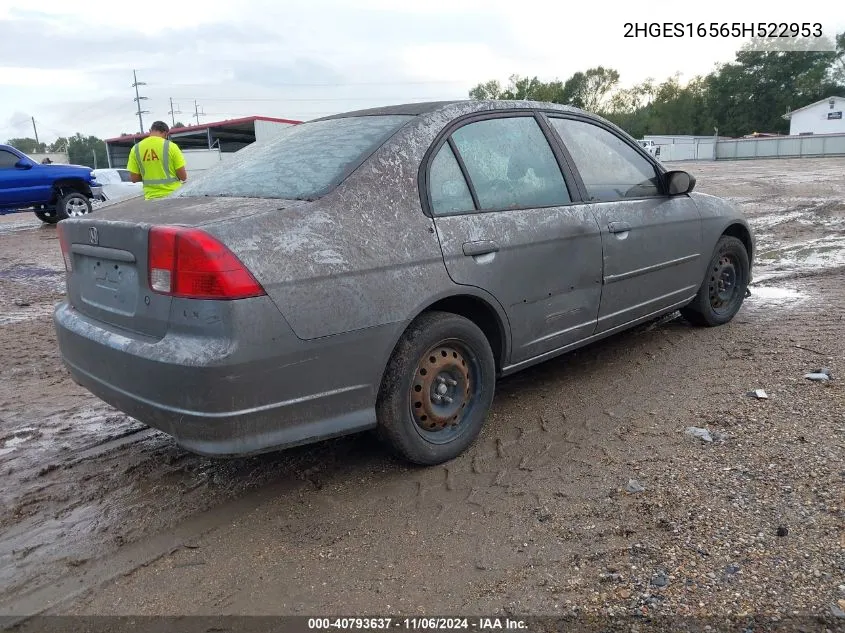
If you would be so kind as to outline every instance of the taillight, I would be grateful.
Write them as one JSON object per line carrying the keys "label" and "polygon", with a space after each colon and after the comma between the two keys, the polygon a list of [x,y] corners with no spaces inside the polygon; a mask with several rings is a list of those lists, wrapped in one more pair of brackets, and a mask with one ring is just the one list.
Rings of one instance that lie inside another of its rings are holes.
{"label": "taillight", "polygon": [[201,230],[170,226],[160,226],[150,229],[148,257],[149,281],[151,290],[157,293],[178,297],[198,299],[219,299],[230,300],[261,296],[267,293],[235,255],[216,239]]}
{"label": "taillight", "polygon": [[68,236],[67,236],[64,225],[60,222],[57,226],[58,235],[60,246],[62,253],[66,272],[70,273],[73,269],[72,264],[72,254]]}

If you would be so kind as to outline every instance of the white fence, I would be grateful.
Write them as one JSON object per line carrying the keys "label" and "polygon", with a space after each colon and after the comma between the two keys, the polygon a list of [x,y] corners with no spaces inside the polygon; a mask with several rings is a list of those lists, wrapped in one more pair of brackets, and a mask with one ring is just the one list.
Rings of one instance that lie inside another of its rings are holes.
{"label": "white fence", "polygon": [[660,150],[659,159],[664,162],[695,160],[731,160],[777,158],[790,158],[832,156],[845,156],[845,134],[767,137],[744,139],[719,139],[715,146],[712,140],[697,140],[690,142],[658,143]]}
{"label": "white fence", "polygon": [[691,160],[711,160],[714,158],[713,151],[714,144],[712,140],[710,141],[699,141],[678,143],[660,144],[656,144],[660,149],[660,153],[658,157],[661,161],[668,162]]}
{"label": "white fence", "polygon": [[791,158],[845,155],[845,134],[791,136],[728,140],[720,140],[716,147],[716,160],[725,160],[767,158]]}

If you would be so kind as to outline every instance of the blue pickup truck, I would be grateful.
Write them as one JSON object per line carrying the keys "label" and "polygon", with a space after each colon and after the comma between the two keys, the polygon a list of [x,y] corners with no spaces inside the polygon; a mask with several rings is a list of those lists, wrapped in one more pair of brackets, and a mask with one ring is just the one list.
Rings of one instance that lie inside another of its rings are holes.
{"label": "blue pickup truck", "polygon": [[39,219],[46,223],[54,224],[63,219],[89,214],[92,209],[91,200],[101,197],[101,187],[94,177],[90,168],[76,165],[42,164],[37,163],[13,147],[0,144],[0,214],[22,210],[32,210]]}

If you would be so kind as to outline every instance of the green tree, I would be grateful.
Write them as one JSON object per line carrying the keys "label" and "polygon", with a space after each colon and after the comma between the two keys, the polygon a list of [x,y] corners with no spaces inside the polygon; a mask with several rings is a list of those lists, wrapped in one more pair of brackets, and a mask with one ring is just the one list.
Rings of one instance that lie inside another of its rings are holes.
{"label": "green tree", "polygon": [[770,50],[770,44],[764,41],[753,48],[749,47],[737,52],[735,62],[723,65],[707,77],[705,107],[709,109],[714,123],[722,133],[737,136],[753,132],[788,132],[789,122],[782,117],[786,112],[799,108],[841,91],[843,87],[833,76],[840,52],[821,52]]}
{"label": "green tree", "polygon": [[567,103],[590,112],[598,112],[602,110],[609,94],[619,83],[620,75],[616,70],[600,66],[581,72],[577,72],[564,83],[562,93],[563,103]]}
{"label": "green tree", "polygon": [[176,128],[181,128],[186,127],[186,125],[180,121],[178,121],[171,127]]}
{"label": "green tree", "polygon": [[845,33],[837,36],[835,52],[800,50],[807,42],[776,40],[757,40],[737,53],[733,62],[722,65],[705,77],[695,77],[684,85],[677,74],[658,84],[652,78],[627,89],[617,89],[620,77],[618,71],[600,66],[575,73],[565,81],[542,82],[536,77],[511,76],[506,88],[494,80],[479,84],[469,92],[472,99],[528,99],[572,105],[604,116],[636,137],[646,134],[682,134],[711,135],[717,126],[721,135],[740,136],[753,132],[788,132],[789,123],[782,117],[786,113],[832,95],[845,95]]}
{"label": "green tree", "polygon": [[565,82],[556,79],[549,82],[543,82],[536,76],[531,78],[514,75],[510,76],[508,86],[504,88],[496,79],[479,84],[469,91],[469,97],[478,100],[496,99],[511,100],[532,100],[572,105],[592,111],[599,111],[609,92],[618,84],[619,74],[616,70],[598,67],[576,73]]}
{"label": "green tree", "polygon": [[94,168],[96,155],[96,167],[105,167],[108,163],[105,142],[97,137],[93,136],[84,137],[80,132],[70,138],[60,137],[53,143],[49,147],[49,151],[66,151],[68,154],[68,159],[71,164],[83,165]]}
{"label": "green tree", "polygon": [[23,137],[21,138],[12,138],[7,140],[7,144],[26,154],[41,153],[45,153],[47,150],[47,144],[43,143],[37,143],[35,139],[27,137]]}

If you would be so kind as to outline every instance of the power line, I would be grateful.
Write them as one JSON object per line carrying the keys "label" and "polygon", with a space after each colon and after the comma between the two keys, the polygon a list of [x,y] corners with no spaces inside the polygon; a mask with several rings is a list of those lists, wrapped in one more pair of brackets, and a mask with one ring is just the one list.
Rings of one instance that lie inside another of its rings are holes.
{"label": "power line", "polygon": [[149,99],[145,96],[140,96],[138,89],[139,86],[147,84],[143,82],[138,82],[137,77],[136,70],[133,69],[133,74],[134,82],[132,85],[135,89],[136,96],[134,100],[137,104],[138,109],[136,113],[139,119],[140,133],[144,134],[144,128],[142,115],[145,113],[149,113],[149,111],[142,110],[141,101]]}
{"label": "power line", "polygon": [[205,116],[205,112],[200,113],[198,104],[196,99],[194,100],[195,112],[194,117],[198,126],[200,123],[200,116]]}
{"label": "power line", "polygon": [[451,97],[346,97],[324,98],[202,98],[206,102],[325,102],[368,101],[375,102],[398,101],[404,102],[421,101],[452,101],[457,99],[452,95]]}
{"label": "power line", "polygon": [[[283,87],[335,87],[358,86],[383,86],[406,85],[441,85],[452,84],[456,85],[469,83],[462,80],[434,80],[432,81],[406,81],[384,82],[339,82],[317,83],[278,83],[273,85]],[[168,84],[172,87],[196,87],[198,84]]]}
{"label": "power line", "polygon": [[[175,114],[182,114],[181,110],[174,109],[173,103],[173,99],[171,96],[170,101],[170,106],[171,108],[168,114],[171,114],[172,120],[172,125],[174,128],[176,124],[175,119]],[[178,105],[177,103],[177,107],[178,109]]]}

